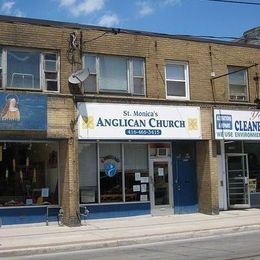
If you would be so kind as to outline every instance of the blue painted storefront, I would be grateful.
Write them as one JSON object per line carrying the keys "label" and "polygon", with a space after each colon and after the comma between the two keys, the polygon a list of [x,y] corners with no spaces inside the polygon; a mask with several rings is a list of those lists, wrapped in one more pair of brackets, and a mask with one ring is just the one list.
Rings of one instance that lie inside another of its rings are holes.
{"label": "blue painted storefront", "polygon": [[[0,208],[0,216],[2,225],[25,224],[46,222],[48,220],[49,222],[58,220],[57,216],[60,208],[59,207],[35,206],[29,207],[10,207]],[[88,219],[100,219],[120,217],[126,217],[150,214],[150,202],[146,203],[134,203],[116,204],[88,205],[87,207],[89,211]],[[84,209],[81,207],[81,211]]]}
{"label": "blue painted storefront", "polygon": [[[195,142],[174,142],[172,146],[173,146],[172,160],[173,168],[172,172],[173,176],[173,188],[174,204],[173,208],[175,214],[185,214],[198,212],[197,183],[195,149]],[[29,206],[27,207],[6,207],[0,208],[0,216],[3,225],[34,223],[46,222],[47,217],[49,221],[57,221],[59,207],[49,207],[47,212],[47,206]],[[126,203],[93,204],[86,205],[89,211],[88,219],[102,219],[120,217],[127,217],[151,214],[151,208],[149,200],[148,202]],[[185,150],[185,145],[191,146],[189,150]]]}
{"label": "blue painted storefront", "polygon": [[126,217],[151,214],[150,213],[150,202],[145,202],[147,203],[130,203],[120,204],[92,205],[88,205],[87,207],[90,213],[88,218],[91,219],[113,218],[116,217]]}
{"label": "blue painted storefront", "polygon": [[47,208],[47,206],[29,206],[27,207],[8,207],[0,208],[0,216],[2,225],[24,224],[37,223],[49,221],[57,221],[57,217],[59,209],[59,207],[51,207]]}

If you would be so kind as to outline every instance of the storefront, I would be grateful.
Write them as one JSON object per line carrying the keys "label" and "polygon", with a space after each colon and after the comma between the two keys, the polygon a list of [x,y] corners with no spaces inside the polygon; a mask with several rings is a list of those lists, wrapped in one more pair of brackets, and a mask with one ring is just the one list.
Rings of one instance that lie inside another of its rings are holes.
{"label": "storefront", "polygon": [[57,214],[56,210],[59,203],[59,142],[46,139],[47,125],[47,99],[46,95],[32,94],[8,93],[1,93],[0,98],[1,111],[0,126],[1,131],[0,150],[0,218],[1,224],[29,223],[46,221]]}
{"label": "storefront", "polygon": [[244,111],[236,110],[232,110],[214,109],[214,119],[215,139],[219,141],[219,158],[218,163],[219,185],[220,209],[239,208],[260,207],[260,119],[260,112],[257,110]]}
{"label": "storefront", "polygon": [[79,120],[78,121],[79,150],[80,204],[87,204],[93,218],[106,217],[113,217],[148,214],[166,214],[196,212],[198,210],[197,195],[196,167],[195,148],[196,140],[201,139],[200,116],[200,109],[196,107],[184,107],[156,105],[138,105],[91,103],[78,103]]}

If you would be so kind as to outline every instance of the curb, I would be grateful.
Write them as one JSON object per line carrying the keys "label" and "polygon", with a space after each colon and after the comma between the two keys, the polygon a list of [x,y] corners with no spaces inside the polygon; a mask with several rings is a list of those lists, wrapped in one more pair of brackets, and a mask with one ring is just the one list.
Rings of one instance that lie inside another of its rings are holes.
{"label": "curb", "polygon": [[172,233],[157,234],[146,236],[127,238],[123,237],[104,241],[105,240],[87,241],[79,241],[71,243],[71,242],[64,243],[48,244],[32,248],[29,247],[25,248],[19,248],[15,247],[6,249],[0,251],[0,257],[22,256],[31,255],[53,253],[72,251],[86,250],[103,248],[116,247],[120,247],[130,245],[147,244],[151,243],[158,242],[187,239],[194,238],[200,238],[215,235],[225,234],[237,232],[238,233],[250,231],[255,230],[260,230],[260,224],[253,224],[251,225],[239,226],[224,228],[210,229],[200,230],[196,230],[189,232],[180,232],[172,234]]}

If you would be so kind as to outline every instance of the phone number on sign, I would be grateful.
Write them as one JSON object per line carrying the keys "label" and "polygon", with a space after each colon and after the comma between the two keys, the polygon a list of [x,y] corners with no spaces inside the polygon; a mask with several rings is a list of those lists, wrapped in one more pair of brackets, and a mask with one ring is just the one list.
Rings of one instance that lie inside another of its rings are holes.
{"label": "phone number on sign", "polygon": [[126,129],[125,132],[126,135],[161,135],[161,130],[155,129]]}

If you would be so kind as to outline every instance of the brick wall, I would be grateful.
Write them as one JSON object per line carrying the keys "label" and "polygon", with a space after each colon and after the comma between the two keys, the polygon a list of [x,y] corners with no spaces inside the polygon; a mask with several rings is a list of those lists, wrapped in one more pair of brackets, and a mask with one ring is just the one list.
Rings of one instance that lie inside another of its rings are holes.
{"label": "brick wall", "polygon": [[198,189],[199,212],[207,214],[218,214],[219,209],[218,204],[218,179],[216,169],[216,146],[214,141],[201,141],[197,143],[197,148],[196,146],[197,155]]}
{"label": "brick wall", "polygon": [[[111,30],[98,30],[91,28],[85,28],[57,25],[42,25],[36,22],[1,22],[0,45],[5,46],[35,48],[45,50],[57,50],[60,54],[60,76],[61,94],[48,94],[48,130],[46,138],[56,138],[63,139],[60,143],[61,195],[61,203],[65,210],[65,222],[69,225],[77,225],[78,221],[75,214],[78,209],[78,189],[79,185],[77,149],[77,130],[75,126],[75,108],[70,86],[68,84],[68,77],[74,71],[82,67],[79,51],[74,53],[76,62],[73,67],[68,60],[68,41],[70,33],[75,32],[79,40],[82,33],[82,52],[140,57],[146,58],[146,80],[147,94],[146,99],[112,94],[100,96],[96,94],[86,95],[88,101],[103,102],[138,103],[180,105],[195,105],[201,107],[201,116],[202,136],[203,140],[197,143],[197,162],[199,207],[201,212],[212,214],[218,212],[218,204],[215,144],[212,140],[212,107],[216,106],[228,108],[248,108],[254,104],[242,103],[237,104],[228,102],[228,84],[227,77],[222,77],[214,81],[212,86],[210,79],[212,70],[217,76],[227,73],[227,65],[249,66],[255,63],[260,63],[260,48],[232,46],[215,42],[205,42],[179,39],[157,35],[147,35],[122,31],[118,34],[114,34]],[[164,80],[166,60],[184,61],[189,63],[189,76],[191,101],[165,101],[165,84]],[[260,74],[259,65],[248,70],[250,102],[253,102],[256,95],[256,84],[253,78],[256,73]],[[40,137],[34,132],[35,138]],[[15,134],[10,132],[10,136]]]}
{"label": "brick wall", "polygon": [[[227,65],[245,66],[249,66],[256,63],[260,64],[260,48],[242,47],[228,45],[209,42],[190,41],[151,35],[135,34],[121,32],[115,35],[112,31],[106,31],[90,29],[71,28],[59,26],[43,26],[39,24],[13,23],[0,22],[1,26],[0,41],[1,45],[57,50],[61,53],[61,89],[62,93],[70,93],[68,83],[68,78],[73,70],[81,68],[79,52],[75,52],[77,62],[74,67],[67,61],[69,33],[75,32],[79,40],[82,31],[82,52],[98,53],[114,55],[120,55],[142,57],[146,58],[146,71],[147,97],[165,99],[165,87],[164,76],[165,60],[187,61],[189,65],[190,90],[191,100],[202,101],[213,101],[212,87],[210,83],[210,75],[213,70],[217,76],[227,73]],[[217,102],[228,101],[228,86],[227,76],[214,80],[215,90],[215,99]],[[256,86],[253,78],[256,72],[260,73],[259,65],[258,67],[249,68],[249,77],[250,101],[253,102],[256,94]]]}

